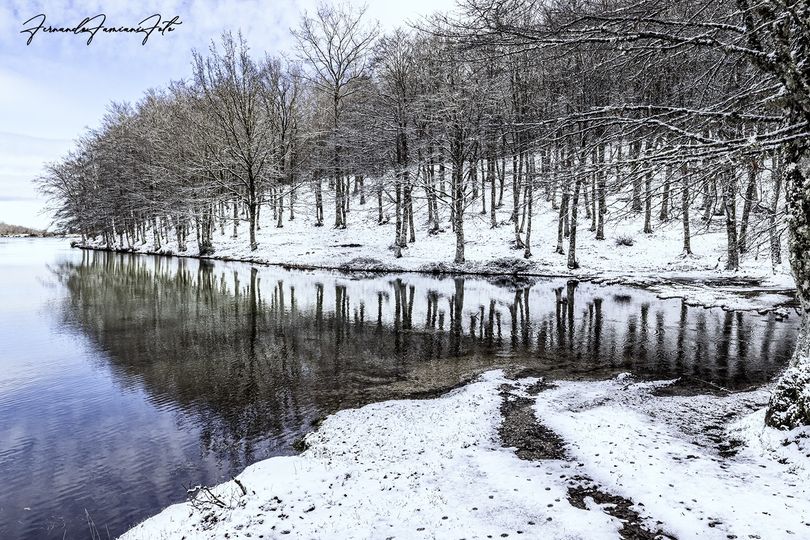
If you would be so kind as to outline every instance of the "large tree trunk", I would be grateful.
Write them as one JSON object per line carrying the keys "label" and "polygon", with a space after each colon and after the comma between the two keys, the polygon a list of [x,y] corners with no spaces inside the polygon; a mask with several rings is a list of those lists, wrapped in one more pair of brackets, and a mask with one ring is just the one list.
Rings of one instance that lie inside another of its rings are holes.
{"label": "large tree trunk", "polygon": [[789,230],[789,253],[790,263],[797,289],[797,297],[801,306],[802,323],[797,341],[796,349],[787,369],[780,377],[773,391],[766,415],[766,425],[782,429],[787,429],[810,424],[810,181],[805,174],[806,149],[802,145],[803,141],[794,141],[784,146],[784,179]]}

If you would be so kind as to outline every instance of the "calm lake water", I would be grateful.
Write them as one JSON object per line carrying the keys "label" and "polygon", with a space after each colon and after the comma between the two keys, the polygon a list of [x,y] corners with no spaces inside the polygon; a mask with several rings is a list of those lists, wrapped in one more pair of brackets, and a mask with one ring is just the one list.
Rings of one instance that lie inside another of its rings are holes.
{"label": "calm lake water", "polygon": [[326,414],[376,400],[429,394],[492,366],[522,365],[553,377],[606,377],[625,370],[642,377],[683,378],[697,385],[703,380],[735,390],[763,384],[783,367],[794,345],[797,319],[688,307],[679,300],[660,300],[646,290],[553,279],[529,282],[402,275],[347,276],[328,272],[296,272],[238,264],[70,250],[65,240],[0,238],[0,538],[89,538],[95,528],[103,538],[114,537],[169,504],[185,500],[185,487],[222,482],[257,460],[294,452],[292,444]]}

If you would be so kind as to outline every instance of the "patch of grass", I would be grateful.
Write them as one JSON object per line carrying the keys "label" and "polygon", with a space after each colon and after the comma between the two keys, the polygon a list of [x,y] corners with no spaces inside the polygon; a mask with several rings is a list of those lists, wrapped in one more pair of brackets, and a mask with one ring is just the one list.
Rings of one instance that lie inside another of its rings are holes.
{"label": "patch of grass", "polygon": [[619,246],[627,246],[629,247],[634,245],[634,241],[633,237],[626,235],[621,235],[623,236],[619,236],[616,240],[616,245]]}

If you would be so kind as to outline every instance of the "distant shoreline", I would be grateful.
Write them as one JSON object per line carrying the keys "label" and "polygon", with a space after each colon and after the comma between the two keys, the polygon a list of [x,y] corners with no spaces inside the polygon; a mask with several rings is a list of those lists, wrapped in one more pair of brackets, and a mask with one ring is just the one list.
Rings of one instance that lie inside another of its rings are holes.
{"label": "distant shoreline", "polygon": [[47,231],[23,226],[8,224],[0,221],[0,237],[41,237],[56,236],[56,234],[47,232]]}

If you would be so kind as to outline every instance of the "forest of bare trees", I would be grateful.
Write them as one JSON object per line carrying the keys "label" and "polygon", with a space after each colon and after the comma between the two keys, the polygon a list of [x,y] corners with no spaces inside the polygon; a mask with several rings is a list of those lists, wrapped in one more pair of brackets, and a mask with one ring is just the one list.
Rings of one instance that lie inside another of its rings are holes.
{"label": "forest of bare trees", "polygon": [[[603,240],[606,220],[637,213],[647,234],[662,222],[676,221],[682,229],[684,256],[690,256],[694,223],[722,222],[726,239],[725,269],[736,270],[755,244],[767,245],[774,265],[781,264],[780,235],[789,229],[789,256],[805,321],[810,321],[810,187],[806,177],[810,107],[810,1],[778,0],[754,5],[745,0],[578,0],[462,0],[454,13],[424,20],[415,27],[383,33],[360,10],[324,4],[292,30],[297,51],[287,59],[251,50],[241,35],[225,34],[207,53],[193,52],[193,78],[147,92],[136,104],[112,103],[100,126],[80,138],[73,153],[47,167],[39,186],[55,201],[57,226],[123,249],[151,239],[157,247],[173,238],[181,250],[193,237],[202,255],[214,252],[213,231],[239,236],[241,221],[249,226],[243,241],[255,251],[261,214],[272,214],[276,228],[303,212],[314,216],[314,226],[346,227],[351,204],[376,204],[379,224],[395,219],[393,246],[398,252],[417,240],[417,225],[430,235],[446,230],[455,237],[455,263],[465,262],[465,214],[487,215],[491,227],[513,227],[512,244],[525,258],[543,256],[531,239],[533,212],[545,205],[559,215],[557,245],[542,248],[567,254],[568,268],[577,268],[577,236],[588,234]],[[787,427],[810,422],[810,338],[806,323],[791,366],[777,385],[767,421],[774,426]],[[495,208],[511,205],[510,224],[497,221]],[[413,219],[417,208],[426,213],[427,221]]]}

